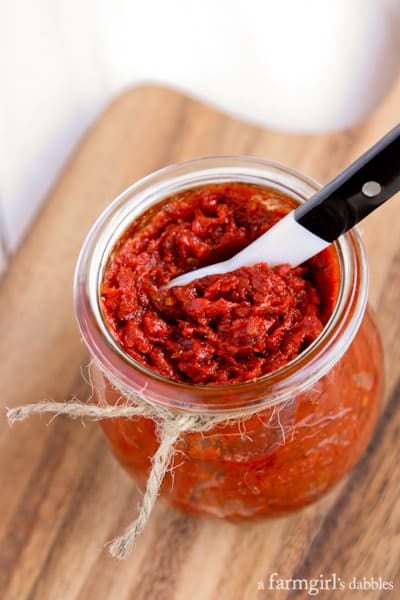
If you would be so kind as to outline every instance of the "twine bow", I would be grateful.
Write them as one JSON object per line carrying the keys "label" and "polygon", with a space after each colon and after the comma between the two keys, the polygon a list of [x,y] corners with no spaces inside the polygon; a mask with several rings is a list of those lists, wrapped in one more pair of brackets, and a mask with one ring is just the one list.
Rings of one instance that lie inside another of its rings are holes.
{"label": "twine bow", "polygon": [[[7,418],[10,425],[23,420],[35,414],[44,414],[51,413],[55,416],[64,415],[74,419],[85,417],[94,420],[99,420],[117,418],[132,418],[140,416],[150,418],[156,423],[159,446],[153,457],[145,491],[137,518],[132,523],[128,525],[123,534],[113,540],[108,545],[109,552],[113,557],[125,560],[133,548],[136,540],[145,527],[156,502],[162,482],[174,452],[174,447],[180,435],[185,432],[203,432],[210,429],[220,423],[224,423],[233,419],[247,418],[257,411],[229,414],[225,412],[217,415],[206,415],[181,412],[173,412],[163,407],[156,405],[142,392],[129,393],[121,388],[120,384],[107,374],[107,378],[115,389],[121,394],[122,402],[116,405],[108,405],[105,399],[105,383],[103,371],[96,361],[95,366],[102,378],[101,385],[96,385],[96,390],[99,397],[99,404],[82,403],[76,400],[68,401],[64,403],[43,401],[38,403],[24,405],[14,408],[7,408]],[[273,411],[270,420],[275,415]]]}

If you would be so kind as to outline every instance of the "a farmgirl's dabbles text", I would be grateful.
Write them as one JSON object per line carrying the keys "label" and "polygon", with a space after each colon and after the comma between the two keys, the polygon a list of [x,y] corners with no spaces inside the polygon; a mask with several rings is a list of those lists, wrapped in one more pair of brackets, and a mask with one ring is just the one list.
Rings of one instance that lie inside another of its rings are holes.
{"label": "a farmgirl's dabbles text", "polygon": [[[184,272],[229,258],[271,227],[287,212],[290,199],[274,190],[251,184],[239,183],[208,184],[176,194],[144,213],[120,239],[105,269],[101,291],[103,309],[107,323],[114,337],[127,353],[145,366],[171,379],[199,384],[223,384],[252,380],[281,367],[294,358],[318,336],[331,313],[337,297],[339,282],[337,258],[330,248],[302,266],[295,268],[283,265],[271,269],[265,263],[239,269],[231,273],[206,277],[187,285],[159,290],[172,278]],[[279,208],[279,199],[285,199],[286,210]]]}

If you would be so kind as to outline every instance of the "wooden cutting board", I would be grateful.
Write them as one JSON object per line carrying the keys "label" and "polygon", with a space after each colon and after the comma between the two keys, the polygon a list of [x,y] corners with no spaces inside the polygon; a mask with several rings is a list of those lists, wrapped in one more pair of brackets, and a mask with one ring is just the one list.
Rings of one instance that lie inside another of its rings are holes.
{"label": "wooden cutting board", "polygon": [[[288,598],[289,592],[268,591],[270,573],[276,572],[283,578],[331,577],[332,572],[349,584],[353,577],[381,578],[395,583],[397,592],[324,592],[323,598],[399,598],[400,532],[400,462],[398,458],[400,438],[400,321],[400,214],[397,196],[368,219],[363,228],[371,266],[371,302],[376,309],[386,352],[387,374],[387,404],[370,448],[352,475],[319,503],[287,518],[242,525],[190,518],[159,503],[132,556],[125,562],[112,561],[104,547],[134,516],[139,496],[133,484],[111,456],[97,424],[35,417],[10,429],[2,417],[0,464],[0,599],[5,600],[251,600],[261,598]],[[251,126],[171,90],[147,86],[130,90],[115,100],[85,136],[54,187],[40,215],[0,286],[0,376],[3,406],[12,406],[48,398],[63,402],[74,395],[86,400],[90,391],[80,372],[88,359],[75,325],[70,288],[78,251],[92,222],[115,195],[141,176],[170,163],[210,154],[248,154],[283,162],[325,183],[400,119],[400,82],[370,120],[349,131],[330,135],[307,136],[283,134]],[[294,597],[308,598],[306,590]]]}

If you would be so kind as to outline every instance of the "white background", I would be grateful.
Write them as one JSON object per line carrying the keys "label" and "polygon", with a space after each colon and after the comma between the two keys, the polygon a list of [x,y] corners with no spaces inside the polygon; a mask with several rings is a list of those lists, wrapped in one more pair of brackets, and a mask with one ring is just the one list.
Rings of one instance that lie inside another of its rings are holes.
{"label": "white background", "polygon": [[[181,88],[243,117],[275,128],[302,131],[320,131],[344,127],[364,117],[386,93],[400,66],[400,0],[121,0],[2,0],[0,7],[0,45],[1,92],[0,99],[0,220],[3,224],[3,242],[9,254],[14,251],[57,173],[79,137],[108,101],[125,87],[143,82],[156,81]],[[0,244],[0,271],[2,260]]]}

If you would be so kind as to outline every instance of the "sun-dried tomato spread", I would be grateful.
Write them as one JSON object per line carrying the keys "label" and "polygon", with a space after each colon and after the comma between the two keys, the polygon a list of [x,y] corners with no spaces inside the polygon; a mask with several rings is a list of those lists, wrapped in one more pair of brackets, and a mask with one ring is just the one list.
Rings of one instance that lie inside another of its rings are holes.
{"label": "sun-dried tomato spread", "polygon": [[[105,267],[101,292],[104,319],[118,344],[137,361],[174,381],[156,383],[169,388],[172,402],[181,389],[175,382],[206,384],[207,388],[191,385],[189,397],[208,408],[210,395],[229,410],[231,403],[248,402],[241,387],[233,385],[211,389],[209,385],[253,381],[247,388],[266,404],[263,410],[243,419],[229,419],[206,431],[182,433],[175,445],[175,453],[162,485],[162,494],[175,506],[192,513],[239,519],[286,514],[321,497],[358,461],[370,438],[379,412],[382,390],[382,353],[376,327],[367,311],[355,339],[339,359],[343,338],[340,327],[332,321],[337,338],[331,336],[319,355],[325,357],[334,339],[338,360],[312,383],[303,388],[301,375],[310,376],[312,361],[298,369],[298,383],[285,403],[272,403],[274,387],[285,375],[275,371],[297,355],[318,336],[332,314],[345,273],[337,249],[330,247],[297,269],[283,265],[273,269],[264,264],[198,280],[187,286],[159,289],[172,278],[191,269],[228,258],[276,223],[296,202],[275,190],[240,182],[205,186],[178,193],[145,212],[119,239]],[[145,487],[152,459],[159,446],[158,427],[150,417],[105,419],[100,423],[117,458],[141,487]],[[93,381],[99,376],[98,399],[112,405],[121,402],[121,393],[93,365]],[[259,379],[264,373],[274,372],[268,382]],[[132,367],[133,381],[138,370]],[[152,385],[155,378],[147,375]]]}
{"label": "sun-dried tomato spread", "polygon": [[229,258],[276,223],[286,213],[279,205],[280,194],[274,190],[247,183],[211,184],[181,192],[145,212],[119,240],[105,269],[101,291],[102,304],[105,318],[114,337],[130,356],[159,374],[175,380],[200,384],[223,384],[252,380],[281,367],[293,359],[319,335],[333,307],[337,295],[338,277],[332,257],[328,251],[303,266],[295,268],[283,265],[271,269],[262,263],[222,275],[214,275],[197,280],[188,285],[165,289],[159,289],[175,276],[193,269]]}

